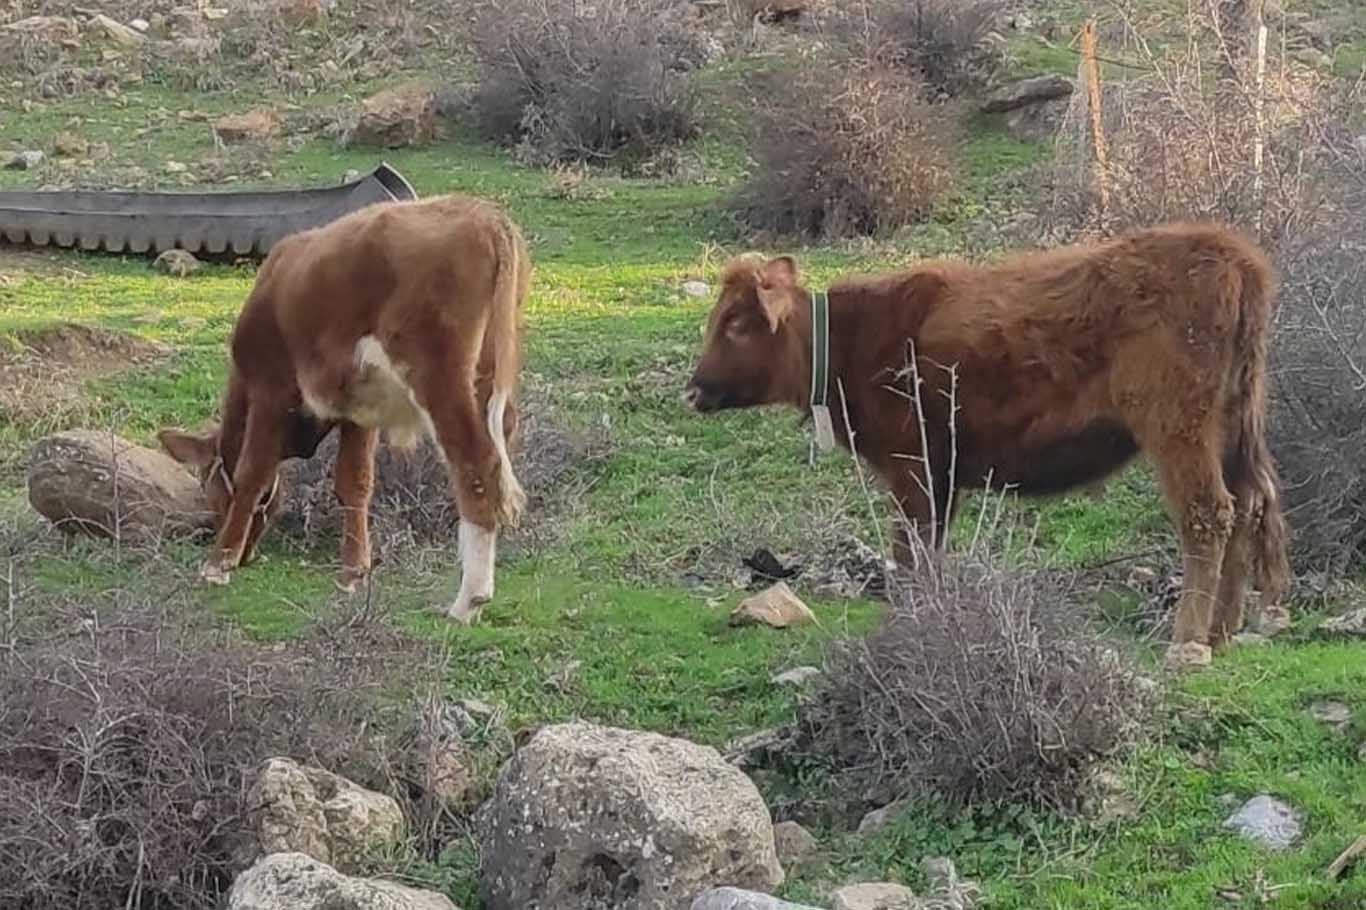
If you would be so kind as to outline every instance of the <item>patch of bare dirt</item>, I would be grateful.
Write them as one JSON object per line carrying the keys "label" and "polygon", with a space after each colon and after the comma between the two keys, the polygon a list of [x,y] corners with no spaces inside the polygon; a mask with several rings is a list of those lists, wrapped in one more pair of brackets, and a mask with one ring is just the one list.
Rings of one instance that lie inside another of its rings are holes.
{"label": "patch of bare dirt", "polygon": [[70,323],[65,323],[37,330],[21,332],[0,340],[0,419],[21,423],[55,423],[57,418],[79,412],[82,404],[80,386],[86,380],[157,362],[170,352],[166,347],[122,332]]}

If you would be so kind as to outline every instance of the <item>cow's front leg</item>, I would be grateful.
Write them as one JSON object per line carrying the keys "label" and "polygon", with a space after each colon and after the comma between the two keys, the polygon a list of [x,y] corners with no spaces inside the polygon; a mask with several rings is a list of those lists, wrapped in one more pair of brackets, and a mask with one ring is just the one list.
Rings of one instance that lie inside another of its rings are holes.
{"label": "cow's front leg", "polygon": [[278,489],[280,428],[284,416],[258,407],[249,408],[242,448],[232,475],[232,498],[217,539],[214,551],[201,567],[200,579],[212,584],[227,585],[232,571],[240,565],[249,547],[253,548],[264,531],[266,515],[262,507]]}
{"label": "cow's front leg", "polygon": [[341,567],[336,583],[344,591],[352,593],[371,570],[371,548],[368,524],[368,512],[373,492],[375,454],[379,431],[344,421],[340,427],[339,446],[335,468],[334,491],[343,511],[343,535],[341,549]]}

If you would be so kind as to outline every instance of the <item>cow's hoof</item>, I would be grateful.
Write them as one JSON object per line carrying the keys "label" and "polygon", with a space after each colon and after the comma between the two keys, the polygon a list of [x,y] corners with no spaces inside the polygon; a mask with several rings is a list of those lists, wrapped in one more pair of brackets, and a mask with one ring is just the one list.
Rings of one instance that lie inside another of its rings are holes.
{"label": "cow's hoof", "polygon": [[488,597],[474,597],[466,601],[459,599],[447,609],[444,612],[447,617],[459,625],[467,627],[471,626],[477,622],[484,607],[492,599]]}
{"label": "cow's hoof", "polygon": [[368,576],[368,572],[364,570],[344,569],[338,573],[334,580],[334,584],[338,590],[346,594],[352,594],[357,591]]}
{"label": "cow's hoof", "polygon": [[218,586],[225,586],[230,582],[231,573],[216,562],[206,562],[201,567],[199,574],[200,579],[205,583]]}
{"label": "cow's hoof", "polygon": [[1203,643],[1194,641],[1171,645],[1166,652],[1165,665],[1168,670],[1177,671],[1198,669],[1207,667],[1211,664],[1213,656],[1212,648]]}

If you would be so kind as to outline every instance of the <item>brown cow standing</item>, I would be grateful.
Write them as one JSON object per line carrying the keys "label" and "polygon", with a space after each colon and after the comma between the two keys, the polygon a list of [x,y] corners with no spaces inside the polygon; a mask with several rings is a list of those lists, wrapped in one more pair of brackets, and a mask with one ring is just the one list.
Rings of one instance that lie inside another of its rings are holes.
{"label": "brown cow standing", "polygon": [[[1183,547],[1184,583],[1169,660],[1200,664],[1241,627],[1246,579],[1255,563],[1264,603],[1275,603],[1287,585],[1286,529],[1278,503],[1276,471],[1264,441],[1265,371],[1274,290],[1272,269],[1261,250],[1235,233],[1217,226],[1169,225],[1090,245],[1028,253],[986,267],[940,261],[885,275],[844,279],[829,289],[829,405],[836,437],[847,449],[852,444],[886,483],[912,526],[942,547],[949,519],[951,462],[955,488],[1010,485],[1024,494],[1050,494],[1097,482],[1143,451],[1154,464]],[[800,285],[794,260],[782,256],[766,262],[743,257],[728,263],[686,398],[700,412],[782,403],[809,412],[812,398],[812,295]],[[912,344],[922,385],[923,433],[904,379]],[[952,380],[947,367],[957,367],[956,417],[950,433],[949,402]],[[929,456],[934,508],[927,493],[923,455]],[[899,541],[899,559],[908,557],[907,541]]]}
{"label": "brown cow standing", "polygon": [[412,450],[422,435],[432,437],[445,458],[461,519],[459,541],[463,574],[459,593],[447,615],[470,624],[493,595],[496,538],[499,525],[518,522],[526,497],[513,471],[507,448],[518,422],[514,398],[520,367],[519,313],[530,287],[531,260],[521,231],[501,210],[486,201],[449,195],[423,201],[376,204],[315,229],[291,235],[273,247],[238,318],[230,343],[230,371],[219,425],[205,436],[164,429],[158,437],[170,455],[195,468],[220,524],[216,548],[200,572],[207,582],[226,584],[233,569],[248,562],[278,502],[279,464],[288,457],[311,457],[324,436],[339,426],[340,442],[335,469],[335,492],[345,511],[339,586],[352,591],[371,566],[368,520],[378,431],[384,429],[391,445]]}

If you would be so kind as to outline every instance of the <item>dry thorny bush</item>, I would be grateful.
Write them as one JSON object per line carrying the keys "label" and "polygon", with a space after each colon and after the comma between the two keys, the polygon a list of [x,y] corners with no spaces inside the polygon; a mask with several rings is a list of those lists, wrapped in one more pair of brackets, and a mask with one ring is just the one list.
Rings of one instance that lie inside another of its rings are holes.
{"label": "dry thorny bush", "polygon": [[471,45],[480,76],[472,106],[481,129],[492,138],[517,146],[519,155],[529,163],[643,161],[670,149],[698,133],[698,92],[692,72],[707,58],[704,36],[690,19],[685,5],[667,0],[605,0],[590,5],[573,0],[513,0],[509,2],[476,2],[471,13]]}
{"label": "dry thorny bush", "polygon": [[947,105],[935,105],[926,100],[923,84],[915,77],[874,60],[846,60],[835,66],[818,56],[782,65],[758,78],[751,151],[756,167],[733,204],[742,220],[754,230],[828,238],[889,232],[923,217],[953,183],[954,114]]}
{"label": "dry thorny bush", "polygon": [[1003,43],[992,39],[992,34],[1009,5],[1005,0],[871,0],[839,7],[834,30],[845,42],[868,49],[877,60],[918,77],[938,96],[949,97],[969,95],[982,90],[999,71],[1004,61]]}
{"label": "dry thorny bush", "polygon": [[253,859],[248,792],[255,771],[265,758],[282,755],[313,763],[399,798],[413,830],[412,855],[434,857],[457,824],[447,808],[420,792],[422,776],[409,760],[431,722],[442,720],[429,698],[415,698],[420,681],[440,660],[421,645],[358,613],[341,621],[321,622],[299,641],[272,646],[255,644],[201,623],[185,599],[170,594],[160,603],[125,592],[76,598],[49,596],[27,582],[28,559],[44,545],[8,527],[0,544],[0,607],[0,707],[0,906],[32,910],[124,907],[215,908],[236,874]]}
{"label": "dry thorny bush", "polygon": [[[1144,71],[1129,80],[1105,85],[1103,96],[1106,165],[1097,167],[1084,73],[1059,139],[1054,214],[1064,232],[1108,232],[1180,219],[1212,219],[1237,225],[1266,246],[1278,269],[1280,303],[1272,349],[1272,447],[1280,466],[1296,566],[1300,571],[1339,571],[1366,555],[1366,467],[1359,456],[1366,439],[1366,186],[1366,138],[1353,136],[1364,94],[1361,82],[1346,84],[1285,57],[1273,33],[1260,92],[1254,59],[1201,4],[1192,7],[1185,46],[1155,51],[1144,41],[1144,31],[1127,18],[1129,42]],[[1108,191],[1108,206],[1101,206],[1101,178]],[[1263,148],[1262,166],[1257,168],[1258,138]]]}
{"label": "dry thorny bush", "polygon": [[[825,690],[805,705],[799,718],[801,750],[882,799],[930,795],[952,805],[1025,801],[1059,809],[1075,809],[1089,774],[1136,735],[1151,705],[1152,685],[1143,679],[1125,650],[1089,627],[1081,605],[1085,598],[1070,578],[1057,570],[1017,568],[983,540],[940,557],[923,550],[918,569],[897,581],[888,617],[869,638],[840,642],[828,654]],[[981,505],[984,514],[992,507],[988,496]]]}

